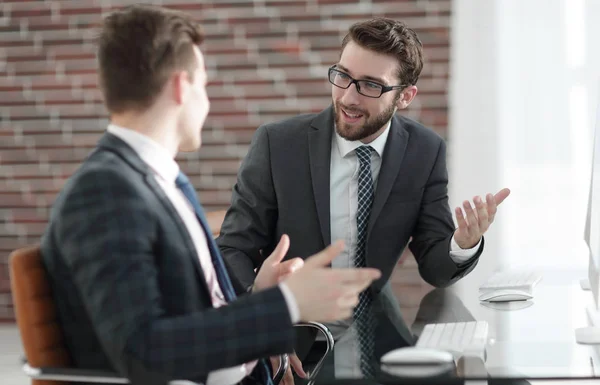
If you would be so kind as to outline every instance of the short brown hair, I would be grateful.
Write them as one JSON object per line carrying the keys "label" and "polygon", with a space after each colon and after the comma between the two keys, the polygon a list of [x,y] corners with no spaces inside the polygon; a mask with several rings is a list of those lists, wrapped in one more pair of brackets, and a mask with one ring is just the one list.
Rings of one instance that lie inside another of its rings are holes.
{"label": "short brown hair", "polygon": [[202,44],[204,35],[200,25],[189,16],[181,12],[155,6],[143,5],[135,5],[112,13],[105,18],[98,40],[99,81],[106,107],[110,113],[118,113],[129,109],[144,110],[153,103],[174,71],[187,70],[191,77],[198,66],[193,47]]}
{"label": "short brown hair", "polygon": [[349,41],[353,41],[362,47],[376,52],[393,56],[399,61],[398,76],[401,83],[414,86],[417,82],[423,66],[423,61],[422,44],[415,31],[409,28],[402,22],[386,18],[375,18],[370,20],[353,24],[350,28],[342,43],[342,51]]}

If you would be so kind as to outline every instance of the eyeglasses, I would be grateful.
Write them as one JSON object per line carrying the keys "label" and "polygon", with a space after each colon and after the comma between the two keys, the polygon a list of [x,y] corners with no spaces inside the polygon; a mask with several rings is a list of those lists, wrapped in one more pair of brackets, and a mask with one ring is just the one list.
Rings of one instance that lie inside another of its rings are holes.
{"label": "eyeglasses", "polygon": [[344,72],[336,70],[335,65],[329,68],[329,82],[335,86],[343,89],[347,89],[354,83],[359,94],[372,98],[379,98],[384,93],[394,90],[406,87],[407,85],[386,86],[376,82],[368,80],[358,80],[354,79],[349,75]]}

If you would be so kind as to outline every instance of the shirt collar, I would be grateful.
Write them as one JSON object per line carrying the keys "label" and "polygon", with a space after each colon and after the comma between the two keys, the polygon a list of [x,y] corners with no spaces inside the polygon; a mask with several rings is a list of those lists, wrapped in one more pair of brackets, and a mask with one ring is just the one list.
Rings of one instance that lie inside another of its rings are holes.
{"label": "shirt collar", "polygon": [[[355,141],[350,141],[343,138],[339,135],[337,131],[334,126],[335,141],[336,140],[338,149],[341,157],[345,157],[359,147],[365,145],[364,143],[359,140]],[[391,125],[391,119],[387,124],[387,125],[384,131],[374,140],[370,143],[368,145],[372,147],[376,151],[380,158],[382,158],[385,146]]]}
{"label": "shirt collar", "polygon": [[167,149],[149,137],[133,130],[115,125],[116,124],[109,124],[107,131],[125,141],[155,173],[168,182],[174,182],[179,172],[179,166],[170,154]]}

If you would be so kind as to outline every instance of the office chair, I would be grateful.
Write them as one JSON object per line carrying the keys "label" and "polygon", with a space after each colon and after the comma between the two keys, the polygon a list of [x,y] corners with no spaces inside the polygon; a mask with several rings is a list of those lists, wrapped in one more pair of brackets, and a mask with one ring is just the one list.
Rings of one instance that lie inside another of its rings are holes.
{"label": "office chair", "polygon": [[[15,250],[9,257],[11,288],[17,323],[26,357],[23,361],[23,372],[32,379],[32,385],[58,385],[67,382],[87,382],[121,384],[129,383],[128,379],[112,372],[74,368],[65,344],[58,318],[55,304],[41,255],[40,248],[36,245]],[[315,322],[304,322],[294,326],[300,328],[312,328],[323,334],[327,342],[328,349],[319,362],[309,375],[312,379],[321,367],[326,356],[333,348],[334,341],[325,325]],[[226,211],[214,211],[206,214],[213,236],[218,236]],[[289,355],[282,355],[278,367],[273,377],[274,384],[278,385],[289,367]]]}
{"label": "office chair", "polygon": [[[129,383],[128,379],[122,377],[115,372],[83,369],[73,367],[64,339],[59,322],[55,305],[47,275],[41,256],[39,246],[31,246],[16,250],[9,257],[10,268],[11,288],[18,328],[20,333],[26,358],[23,363],[23,372],[32,379],[32,385],[58,385],[67,382],[78,382],[124,384]],[[278,385],[289,366],[289,359],[288,355],[282,355],[279,366],[273,377],[274,385]]]}

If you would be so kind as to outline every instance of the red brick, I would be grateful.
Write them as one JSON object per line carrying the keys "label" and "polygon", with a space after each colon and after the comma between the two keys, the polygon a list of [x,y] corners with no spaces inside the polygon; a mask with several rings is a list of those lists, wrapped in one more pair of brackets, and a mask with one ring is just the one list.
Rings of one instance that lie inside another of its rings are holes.
{"label": "red brick", "polygon": [[54,192],[59,190],[64,184],[66,178],[58,178],[50,177],[48,178],[44,178],[21,180],[0,180],[0,191],[15,193],[21,193],[28,191],[33,193],[42,192]]}
{"label": "red brick", "polygon": [[35,138],[35,135],[58,135],[59,137],[64,134],[69,135],[73,132],[74,134],[85,133],[99,133],[106,128],[107,119],[68,119],[62,118],[57,124],[53,124],[47,120],[40,119],[38,120],[29,119],[15,120],[12,121],[4,127],[0,126],[0,135],[5,136],[14,136],[17,132],[28,137]]}
{"label": "red brick", "polygon": [[295,1],[291,0],[279,0],[281,1],[274,0],[270,0],[265,3],[270,7],[275,8],[279,10],[284,9],[287,7],[295,7],[302,6],[307,4],[307,0],[299,0]]}
{"label": "red brick", "polygon": [[44,223],[48,220],[48,216],[42,213],[38,210],[30,208],[16,208],[11,210],[10,217],[11,215],[11,223],[17,224],[38,223]]}
{"label": "red brick", "polygon": [[18,34],[14,33],[14,38],[18,43],[18,45],[11,44],[7,41],[3,41],[5,56],[7,62],[11,63],[16,62],[38,60],[45,60],[47,53],[43,46],[36,46],[33,41],[28,40],[24,41],[17,40],[18,38]]}
{"label": "red brick", "polygon": [[287,37],[287,31],[279,29],[275,30],[271,29],[268,24],[253,24],[245,28],[245,36],[253,39],[266,38],[276,38],[283,39]]}
{"label": "red brick", "polygon": [[20,238],[16,236],[9,235],[5,235],[0,237],[0,263],[8,263],[8,257],[11,252],[19,248],[38,243],[39,239],[27,238]]}
{"label": "red brick", "polygon": [[9,179],[14,180],[26,180],[43,178],[60,177],[70,176],[80,165],[78,164],[62,164],[58,169],[57,167],[41,168],[39,164],[23,164],[19,165],[9,165],[3,166],[3,171],[0,175],[0,180],[5,180]]}
{"label": "red brick", "polygon": [[28,205],[34,204],[36,197],[32,194],[24,194],[12,192],[0,192],[0,208],[30,207]]}
{"label": "red brick", "polygon": [[91,44],[82,46],[80,45],[71,45],[73,44],[48,47],[44,46],[45,53],[50,57],[59,60],[65,60],[74,58],[87,59],[95,59],[96,46],[90,43]]}
{"label": "red brick", "polygon": [[[47,226],[47,223],[30,223],[26,225],[27,231],[26,235],[32,237],[39,238],[42,236]],[[56,194],[52,194],[42,198],[43,206],[41,207],[50,207],[53,202],[55,198]],[[24,235],[26,234],[17,234],[20,235]]]}
{"label": "red brick", "polygon": [[318,5],[338,4],[346,4],[349,2],[346,0],[318,0],[316,1],[320,4]]}
{"label": "red brick", "polygon": [[21,88],[20,90],[4,91],[0,91],[0,105],[6,107],[16,105],[24,105],[28,104],[35,103],[35,101],[25,97],[25,95]]}
{"label": "red brick", "polygon": [[94,103],[88,103],[90,104],[74,105],[70,104],[66,105],[54,105],[48,106],[44,104],[38,104],[31,106],[13,106],[8,109],[12,120],[16,121],[26,119],[32,116],[50,121],[54,114],[61,118],[98,118],[106,114],[105,108],[102,104]]}
{"label": "red brick", "polygon": [[[80,148],[70,147],[72,148],[50,149],[41,149],[34,151],[12,150],[4,150],[2,154],[2,163],[7,164],[42,163],[79,163],[91,152],[91,148]],[[40,162],[40,159],[48,160]]]}

